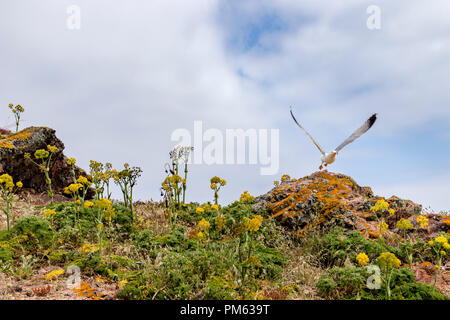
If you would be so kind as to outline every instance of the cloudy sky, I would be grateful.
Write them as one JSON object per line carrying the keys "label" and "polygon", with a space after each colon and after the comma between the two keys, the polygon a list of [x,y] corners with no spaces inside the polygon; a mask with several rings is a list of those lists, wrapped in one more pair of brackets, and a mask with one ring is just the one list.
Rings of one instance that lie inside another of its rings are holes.
{"label": "cloudy sky", "polygon": [[[136,189],[137,197],[143,200],[160,198],[159,191],[169,150],[175,145],[170,136],[176,129],[183,128],[193,131],[195,120],[202,121],[204,129],[280,129],[279,172],[273,176],[260,175],[260,165],[191,165],[188,201],[212,200],[209,178],[216,175],[227,179],[228,184],[221,192],[220,203],[225,204],[237,199],[244,189],[257,196],[269,190],[274,180],[287,173],[294,177],[302,177],[316,171],[320,164],[318,151],[288,116],[291,104],[298,119],[327,150],[332,150],[369,116],[377,111],[379,119],[372,129],[358,141],[343,150],[331,170],[352,176],[359,184],[371,186],[375,193],[384,196],[396,195],[416,201],[437,211],[450,209],[448,198],[450,194],[450,80],[450,2],[445,0],[425,1],[420,0],[376,1],[350,0],[343,1],[195,0],[111,1],[17,0],[0,3],[0,122],[0,126],[14,122],[7,107],[11,101],[25,107],[24,126],[48,126],[54,128],[66,147],[66,155],[76,157],[80,166],[87,170],[90,158],[120,167],[124,162],[143,167],[144,173]],[[381,11],[381,29],[371,31],[366,24],[369,15],[366,11],[370,5],[378,5]],[[81,28],[72,30],[67,27],[67,9],[71,4],[80,7]]]}

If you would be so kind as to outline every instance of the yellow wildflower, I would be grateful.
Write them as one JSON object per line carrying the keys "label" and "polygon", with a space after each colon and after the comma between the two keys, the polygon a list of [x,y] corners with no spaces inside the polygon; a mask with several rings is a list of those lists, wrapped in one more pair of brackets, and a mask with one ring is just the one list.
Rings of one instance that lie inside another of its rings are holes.
{"label": "yellow wildflower", "polygon": [[444,245],[442,244],[448,243],[448,242],[447,238],[442,236],[439,236],[434,239],[435,242]]}
{"label": "yellow wildflower", "polygon": [[206,230],[210,227],[210,223],[203,218],[198,224],[198,225],[200,229],[205,231]]}
{"label": "yellow wildflower", "polygon": [[43,214],[44,214],[45,219],[46,218],[49,218],[57,214],[56,213],[55,211],[50,209],[46,209]]}
{"label": "yellow wildflower", "polygon": [[86,209],[94,206],[94,203],[90,201],[85,201],[84,205],[84,209],[85,207]]}
{"label": "yellow wildflower", "polygon": [[247,192],[249,191],[245,191],[241,194],[240,198],[240,202],[245,203],[251,203],[254,199],[254,197]]}
{"label": "yellow wildflower", "polygon": [[381,267],[384,268],[388,269],[393,268],[399,268],[401,264],[401,262],[393,253],[387,252],[385,252],[381,254],[377,259],[379,262]]}
{"label": "yellow wildflower", "polygon": [[369,257],[364,253],[359,253],[356,258],[356,259],[361,266],[366,266],[369,261]]}
{"label": "yellow wildflower", "polygon": [[99,249],[99,247],[94,245],[89,244],[85,244],[79,249],[81,253],[93,253],[98,251]]}
{"label": "yellow wildflower", "polygon": [[89,186],[92,184],[87,178],[83,176],[79,176],[77,180],[77,183],[84,185]]}
{"label": "yellow wildflower", "polygon": [[417,217],[416,221],[419,225],[420,228],[425,229],[428,225],[428,219],[424,216],[420,216],[418,217]]}
{"label": "yellow wildflower", "polygon": [[4,174],[0,176],[0,185],[3,185],[5,189],[12,190],[14,188],[14,184],[13,179],[9,174]]}
{"label": "yellow wildflower", "polygon": [[382,223],[378,224],[378,228],[379,228],[381,234],[385,233],[388,229],[389,225],[384,222],[380,222]]}
{"label": "yellow wildflower", "polygon": [[196,213],[199,214],[201,214],[206,210],[201,207],[199,207],[196,209]]}
{"label": "yellow wildflower", "polygon": [[58,152],[59,152],[59,150],[56,146],[48,145],[47,148],[50,153],[54,154]]}
{"label": "yellow wildflower", "polygon": [[76,164],[76,159],[74,158],[70,158],[67,160],[67,164],[71,166],[72,166]]}
{"label": "yellow wildflower", "polygon": [[377,201],[374,206],[369,209],[374,213],[377,212],[383,212],[387,210],[389,206],[389,203],[384,200],[385,199],[381,199]]}
{"label": "yellow wildflower", "polygon": [[202,232],[198,232],[197,235],[198,238],[201,239],[205,239],[206,237],[204,233]]}
{"label": "yellow wildflower", "polygon": [[84,187],[83,186],[82,184],[77,183],[75,184],[71,184],[67,187],[66,187],[64,192],[67,194],[73,194],[77,192]]}
{"label": "yellow wildflower", "polygon": [[219,209],[218,205],[214,204],[211,206],[211,209],[218,211]]}
{"label": "yellow wildflower", "polygon": [[251,219],[244,217],[244,224],[248,230],[254,232],[259,230],[261,226],[263,218],[259,215],[256,215]]}
{"label": "yellow wildflower", "polygon": [[94,206],[99,209],[108,209],[112,207],[111,201],[108,199],[100,199],[95,201],[95,205]]}
{"label": "yellow wildflower", "polygon": [[45,277],[46,280],[52,280],[54,278],[58,277],[60,275],[64,274],[65,271],[62,269],[57,269],[59,270],[54,270],[48,273]]}
{"label": "yellow wildflower", "polygon": [[399,220],[396,225],[397,229],[402,230],[408,230],[413,229],[413,225],[412,224],[409,220],[403,218]]}

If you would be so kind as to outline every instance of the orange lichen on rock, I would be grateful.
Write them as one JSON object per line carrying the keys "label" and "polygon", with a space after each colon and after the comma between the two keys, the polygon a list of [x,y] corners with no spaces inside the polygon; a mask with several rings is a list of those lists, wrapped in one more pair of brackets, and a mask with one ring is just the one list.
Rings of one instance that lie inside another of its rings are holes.
{"label": "orange lichen on rock", "polygon": [[450,217],[445,217],[445,219],[444,217],[442,221],[443,223],[444,224],[447,226],[450,226]]}
{"label": "orange lichen on rock", "polygon": [[95,289],[91,287],[88,283],[81,283],[79,288],[76,288],[72,289],[78,296],[82,297],[86,297],[92,300],[103,300],[105,299],[105,295],[101,293],[97,293]]}
{"label": "orange lichen on rock", "polygon": [[12,134],[7,136],[6,139],[7,141],[26,140],[30,137],[31,134],[29,130],[24,130],[17,133]]}
{"label": "orange lichen on rock", "polygon": [[268,193],[258,198],[256,206],[266,207],[272,218],[276,218],[285,224],[291,225],[297,232],[297,236],[302,236],[307,232],[318,228],[329,223],[334,223],[359,231],[366,237],[379,238],[379,232],[374,214],[370,212],[370,208],[380,199],[387,201],[393,209],[402,208],[416,212],[421,210],[421,206],[410,201],[392,197],[388,199],[374,196],[372,190],[368,187],[361,187],[351,178],[344,175],[325,171],[321,171],[300,179],[284,180]]}
{"label": "orange lichen on rock", "polygon": [[[352,193],[355,183],[348,177],[341,175],[331,174],[327,172],[320,172],[304,179],[285,182],[278,186],[272,191],[274,201],[268,205],[272,213],[273,218],[280,217],[282,221],[301,215],[311,207],[303,204],[310,203],[317,204],[314,222],[307,224],[298,231],[299,236],[313,227],[327,222],[331,218],[344,218],[340,210],[347,208],[349,203],[347,196]],[[313,178],[310,183],[302,183],[309,178]],[[281,197],[283,199],[277,200]]]}
{"label": "orange lichen on rock", "polygon": [[1,148],[10,149],[14,149],[15,147],[13,144],[14,142],[19,140],[23,141],[27,140],[30,136],[31,134],[29,130],[24,130],[22,131],[17,133],[5,135],[0,135],[0,150]]}
{"label": "orange lichen on rock", "polygon": [[15,147],[7,141],[3,140],[0,140],[0,149],[4,148],[7,149],[14,149]]}

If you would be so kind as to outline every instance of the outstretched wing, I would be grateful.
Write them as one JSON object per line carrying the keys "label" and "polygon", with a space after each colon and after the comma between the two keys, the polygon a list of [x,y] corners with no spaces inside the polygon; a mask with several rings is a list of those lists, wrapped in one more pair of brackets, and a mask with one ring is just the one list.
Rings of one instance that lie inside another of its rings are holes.
{"label": "outstretched wing", "polygon": [[338,152],[342,149],[347,145],[354,141],[366,132],[372,127],[375,122],[377,118],[377,114],[375,113],[359,128],[348,138],[334,150]]}
{"label": "outstretched wing", "polygon": [[321,147],[314,139],[299,123],[296,119],[294,115],[293,114],[292,109],[291,107],[290,113],[292,117],[295,122],[305,133],[312,141],[322,154],[325,155],[325,153],[323,149]]}

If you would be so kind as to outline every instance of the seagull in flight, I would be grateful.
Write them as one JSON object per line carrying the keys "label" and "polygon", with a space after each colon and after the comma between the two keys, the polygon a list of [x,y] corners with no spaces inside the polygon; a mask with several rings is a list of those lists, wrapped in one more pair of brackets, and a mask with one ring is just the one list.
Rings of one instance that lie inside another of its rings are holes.
{"label": "seagull in flight", "polygon": [[377,118],[377,113],[373,114],[368,120],[366,120],[364,124],[354,132],[343,142],[334,150],[330,153],[325,152],[322,148],[314,139],[299,123],[296,119],[292,111],[292,106],[290,112],[292,117],[295,122],[305,133],[312,141],[322,154],[321,159],[321,164],[319,168],[322,171],[323,167],[333,163],[334,162],[339,151],[343,149],[347,145],[351,143],[365,133],[372,127],[375,122]]}

